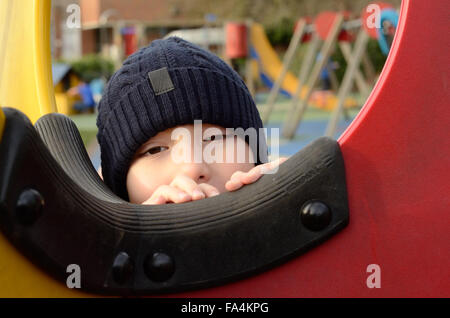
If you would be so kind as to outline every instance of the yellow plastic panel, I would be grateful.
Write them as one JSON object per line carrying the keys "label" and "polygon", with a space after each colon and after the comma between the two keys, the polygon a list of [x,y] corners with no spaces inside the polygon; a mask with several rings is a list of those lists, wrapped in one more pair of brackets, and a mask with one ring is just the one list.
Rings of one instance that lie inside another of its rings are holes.
{"label": "yellow plastic panel", "polygon": [[43,272],[30,262],[13,247],[5,238],[1,233],[0,236],[0,298],[19,297],[79,297],[86,297],[91,295],[82,293],[75,289],[70,289],[63,284],[55,280]]}
{"label": "yellow plastic panel", "polygon": [[[51,69],[50,42],[50,12],[51,4],[50,0],[0,0],[0,105],[17,108],[26,114],[33,123],[43,114],[56,111],[53,89]],[[14,248],[4,236],[0,233],[0,297],[81,297],[89,295],[67,287],[63,284],[58,282],[44,273]],[[5,120],[4,114],[0,107],[0,142],[3,131]]]}
{"label": "yellow plastic panel", "polygon": [[0,0],[0,105],[16,108],[25,113],[33,123],[41,116],[50,112],[56,112],[56,106],[54,98],[51,68],[50,41],[50,24],[51,0]]}

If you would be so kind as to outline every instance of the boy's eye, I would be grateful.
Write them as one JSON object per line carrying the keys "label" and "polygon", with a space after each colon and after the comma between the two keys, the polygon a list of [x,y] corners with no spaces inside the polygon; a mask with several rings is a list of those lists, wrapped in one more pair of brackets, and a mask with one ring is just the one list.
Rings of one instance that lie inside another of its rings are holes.
{"label": "boy's eye", "polygon": [[168,149],[168,147],[162,146],[151,147],[148,151],[145,152],[145,154],[149,153],[147,154],[156,154],[163,151]]}
{"label": "boy's eye", "polygon": [[203,140],[205,141],[209,141],[220,140],[226,137],[228,135],[224,134],[221,134],[223,135],[213,135],[209,137],[207,137]]}

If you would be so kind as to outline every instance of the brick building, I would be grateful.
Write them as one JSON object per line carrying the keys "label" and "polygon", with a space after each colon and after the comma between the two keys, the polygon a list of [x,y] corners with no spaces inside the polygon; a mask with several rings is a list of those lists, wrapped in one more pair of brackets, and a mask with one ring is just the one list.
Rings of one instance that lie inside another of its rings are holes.
{"label": "brick building", "polygon": [[[188,0],[169,0],[165,1],[155,0],[53,0],[52,15],[52,52],[54,57],[73,58],[92,53],[101,53],[120,63],[124,57],[135,49],[146,45],[154,39],[159,38],[176,29],[202,27],[205,23],[204,19],[189,17],[189,6],[193,3]],[[68,28],[65,21],[71,14],[67,7],[74,4],[79,5],[81,16],[81,25],[79,29]]]}

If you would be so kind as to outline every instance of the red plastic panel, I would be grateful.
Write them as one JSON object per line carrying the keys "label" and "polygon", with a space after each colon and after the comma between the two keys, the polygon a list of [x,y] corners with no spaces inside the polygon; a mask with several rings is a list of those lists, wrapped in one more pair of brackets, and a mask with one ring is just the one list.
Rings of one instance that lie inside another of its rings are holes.
{"label": "red plastic panel", "polygon": [[245,57],[248,55],[247,38],[247,27],[244,23],[240,23],[228,22],[225,27],[226,39],[226,56],[229,58],[236,58]]}
{"label": "red plastic panel", "polygon": [[380,79],[362,111],[339,140],[346,164],[351,218],[350,230],[354,240],[364,242],[372,251],[371,259],[384,269],[384,286],[379,290],[371,291],[370,295],[391,296],[450,296],[450,186],[450,121],[449,94],[450,39],[448,30],[450,2],[445,0],[433,1],[415,0],[403,2],[397,35]]}
{"label": "red plastic panel", "polygon": [[331,29],[338,13],[330,11],[326,11],[321,13],[315,18],[314,25],[318,34],[322,40],[326,40],[327,37]]}
{"label": "red plastic panel", "polygon": [[[444,0],[416,0],[403,2],[396,36],[381,77],[361,112],[339,140],[346,164],[350,209],[350,225],[328,241],[305,254],[277,268],[253,277],[223,286],[182,294],[193,297],[419,297],[450,297],[450,261],[449,257],[450,227],[450,121],[449,92],[450,38],[448,34],[448,13],[450,9],[450,1]],[[379,264],[381,288],[370,288],[366,285],[369,274],[366,268],[371,264]]]}
{"label": "red plastic panel", "polygon": [[[328,11],[324,11],[318,15],[314,21],[314,25],[318,34],[321,39],[325,41],[332,29],[335,20],[338,14],[337,12]],[[338,37],[338,41],[352,41],[352,37],[346,30],[341,30]],[[344,16],[344,20],[348,20],[350,16],[350,12],[346,11],[341,12]]]}

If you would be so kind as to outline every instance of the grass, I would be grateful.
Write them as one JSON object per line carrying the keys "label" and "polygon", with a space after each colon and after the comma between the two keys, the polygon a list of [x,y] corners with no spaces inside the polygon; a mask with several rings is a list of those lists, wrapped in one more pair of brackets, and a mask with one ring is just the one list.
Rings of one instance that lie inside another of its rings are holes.
{"label": "grass", "polygon": [[70,117],[74,122],[79,130],[80,134],[86,148],[96,137],[97,132],[96,119],[97,115],[95,114],[78,114],[76,115],[71,115]]}

